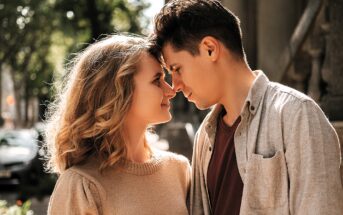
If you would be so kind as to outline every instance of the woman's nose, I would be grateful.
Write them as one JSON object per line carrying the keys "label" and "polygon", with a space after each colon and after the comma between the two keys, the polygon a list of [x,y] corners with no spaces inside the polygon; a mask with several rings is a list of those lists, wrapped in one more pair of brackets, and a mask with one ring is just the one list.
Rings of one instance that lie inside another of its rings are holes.
{"label": "woman's nose", "polygon": [[166,82],[164,81],[163,87],[164,95],[170,99],[174,97],[175,97],[176,93],[172,87]]}

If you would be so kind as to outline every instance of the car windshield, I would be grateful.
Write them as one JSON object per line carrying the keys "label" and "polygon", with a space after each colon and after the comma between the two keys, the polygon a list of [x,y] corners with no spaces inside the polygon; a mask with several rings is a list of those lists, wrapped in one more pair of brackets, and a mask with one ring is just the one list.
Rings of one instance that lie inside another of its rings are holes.
{"label": "car windshield", "polygon": [[31,147],[36,144],[36,139],[34,133],[31,131],[19,130],[15,130],[17,131],[0,131],[0,146],[18,146]]}

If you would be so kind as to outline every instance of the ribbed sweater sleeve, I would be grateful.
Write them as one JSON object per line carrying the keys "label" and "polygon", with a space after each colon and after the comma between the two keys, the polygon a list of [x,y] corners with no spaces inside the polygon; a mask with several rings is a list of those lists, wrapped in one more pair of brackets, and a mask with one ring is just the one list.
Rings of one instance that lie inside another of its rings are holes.
{"label": "ribbed sweater sleeve", "polygon": [[58,180],[53,193],[50,199],[49,207],[48,212],[49,215],[62,215],[60,214],[69,215],[86,215],[91,214],[93,215],[102,214],[102,207],[100,195],[95,183],[71,169],[61,175]]}

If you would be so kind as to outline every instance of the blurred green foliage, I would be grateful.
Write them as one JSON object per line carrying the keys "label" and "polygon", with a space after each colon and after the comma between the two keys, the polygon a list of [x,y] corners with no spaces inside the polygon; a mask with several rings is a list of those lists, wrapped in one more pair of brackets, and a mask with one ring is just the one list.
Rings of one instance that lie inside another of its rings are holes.
{"label": "blurred green foliage", "polygon": [[0,214],[3,215],[32,215],[34,214],[32,210],[30,210],[31,202],[29,201],[27,201],[23,203],[19,201],[16,205],[8,206],[7,207],[7,202],[3,200],[0,200]]}
{"label": "blurred green foliage", "polygon": [[[64,65],[69,58],[71,53],[81,50],[91,43],[105,34],[109,34],[120,31],[142,34],[142,30],[147,26],[142,26],[144,18],[143,10],[149,6],[145,1],[135,0],[19,0],[0,0],[0,71],[7,69],[10,73],[12,79],[14,83],[16,101],[22,101],[26,110],[29,99],[33,97],[38,97],[40,101],[49,101],[54,92],[50,89],[54,78],[58,78],[64,75]],[[22,119],[24,125],[27,118],[27,111],[21,112],[19,111],[24,108],[17,106],[17,116]]]}

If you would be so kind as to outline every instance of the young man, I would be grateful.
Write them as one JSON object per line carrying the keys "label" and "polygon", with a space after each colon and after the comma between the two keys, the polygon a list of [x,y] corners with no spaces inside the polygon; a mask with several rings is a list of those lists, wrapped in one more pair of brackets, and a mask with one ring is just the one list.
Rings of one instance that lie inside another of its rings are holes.
{"label": "young man", "polygon": [[320,108],[312,99],[297,91],[277,83],[270,82],[262,71],[251,71],[246,61],[241,39],[241,31],[238,18],[221,5],[219,1],[211,0],[180,0],[167,3],[156,17],[154,39],[163,56],[165,64],[172,73],[174,90],[180,91],[201,110],[215,106],[204,120],[196,135],[192,164],[193,174],[191,189],[190,212],[194,214],[317,214],[343,215],[343,197],[342,180],[340,175],[341,157],[337,134]]}

